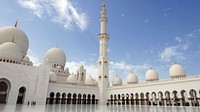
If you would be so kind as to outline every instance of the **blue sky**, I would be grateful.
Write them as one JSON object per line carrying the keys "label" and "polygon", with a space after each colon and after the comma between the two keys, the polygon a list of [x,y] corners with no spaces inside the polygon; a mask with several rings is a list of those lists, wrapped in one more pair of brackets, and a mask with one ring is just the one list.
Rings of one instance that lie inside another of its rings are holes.
{"label": "blue sky", "polygon": [[[152,67],[158,72],[160,79],[169,79],[168,70],[175,60],[185,68],[187,75],[192,75],[200,73],[200,24],[200,1],[198,0],[105,0],[106,4],[107,14],[109,21],[107,25],[107,31],[110,36],[109,45],[110,75],[111,80],[117,74],[125,80],[128,73],[132,72],[138,75],[140,81],[144,81],[146,71],[151,67]],[[0,6],[0,27],[11,25],[13,25],[18,18],[19,22],[18,27],[24,31],[27,35],[30,43],[28,55],[36,65],[43,63],[43,57],[47,50],[57,45],[66,53],[67,59],[66,67],[69,67],[71,72],[75,71],[79,67],[80,63],[84,64],[87,70],[87,74],[97,78],[97,62],[99,50],[99,42],[96,36],[99,34],[100,30],[99,20],[101,7],[101,0],[31,0],[2,0]]]}

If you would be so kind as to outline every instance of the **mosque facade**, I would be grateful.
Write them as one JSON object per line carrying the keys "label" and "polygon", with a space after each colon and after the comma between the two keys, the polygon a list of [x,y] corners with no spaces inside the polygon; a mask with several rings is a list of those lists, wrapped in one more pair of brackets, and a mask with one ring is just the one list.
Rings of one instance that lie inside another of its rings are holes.
{"label": "mosque facade", "polygon": [[159,80],[159,74],[151,67],[146,73],[146,82],[140,83],[136,74],[132,73],[127,75],[127,84],[123,85],[121,78],[117,75],[112,81],[112,85],[109,84],[109,70],[108,47],[109,36],[106,31],[106,26],[108,19],[106,16],[107,10],[105,9],[105,5],[103,2],[102,7],[100,21],[100,34],[98,34],[99,44],[98,73],[98,79],[96,80],[90,76],[86,77],[87,72],[83,65],[80,66],[76,73],[70,73],[66,65],[66,57],[64,52],[60,48],[56,47],[49,49],[44,56],[44,63],[38,66],[33,66],[33,64],[27,55],[27,51],[29,46],[29,41],[27,35],[22,30],[17,27],[17,23],[13,26],[9,26],[0,28],[0,98],[0,104],[97,104],[120,105],[153,105],[158,106],[162,105],[175,106],[199,106],[200,102],[200,75],[187,76],[183,67],[179,64],[175,63],[170,67],[169,72],[170,79],[164,80]]}

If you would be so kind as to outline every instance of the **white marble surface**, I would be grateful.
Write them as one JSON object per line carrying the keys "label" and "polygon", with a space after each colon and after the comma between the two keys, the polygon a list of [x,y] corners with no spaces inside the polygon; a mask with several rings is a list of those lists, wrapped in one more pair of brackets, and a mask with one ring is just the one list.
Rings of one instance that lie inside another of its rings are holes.
{"label": "white marble surface", "polygon": [[126,106],[122,106],[112,105],[114,106],[108,105],[110,106],[102,105],[37,105],[33,106],[31,105],[0,105],[0,112],[200,112],[200,107],[160,107],[142,106],[129,106],[131,105]]}

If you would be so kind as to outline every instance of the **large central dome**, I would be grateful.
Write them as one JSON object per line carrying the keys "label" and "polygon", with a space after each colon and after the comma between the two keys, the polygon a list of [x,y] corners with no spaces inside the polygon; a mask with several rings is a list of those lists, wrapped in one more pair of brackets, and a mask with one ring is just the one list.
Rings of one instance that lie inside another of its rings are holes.
{"label": "large central dome", "polygon": [[13,37],[15,39],[15,43],[19,46],[23,54],[23,56],[26,56],[27,51],[29,46],[29,42],[27,37],[25,33],[23,31],[16,27],[12,26],[6,26],[8,27],[4,27],[0,29],[0,44],[2,44],[6,42],[11,42],[11,41]]}

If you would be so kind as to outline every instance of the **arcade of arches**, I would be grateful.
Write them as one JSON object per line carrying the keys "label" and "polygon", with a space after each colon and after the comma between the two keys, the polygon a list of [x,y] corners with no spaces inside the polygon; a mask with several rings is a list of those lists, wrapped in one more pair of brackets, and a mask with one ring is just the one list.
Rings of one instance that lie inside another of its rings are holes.
{"label": "arcade of arches", "polygon": [[123,94],[111,94],[107,104],[116,105],[145,105],[162,106],[199,106],[200,104],[200,98],[196,96],[200,95],[200,91],[197,92],[196,90],[192,89],[191,90],[187,92],[185,90],[179,91],[181,92],[176,91],[176,90],[170,93],[169,91],[161,92],[161,91],[157,93],[156,92],[148,93],[150,92],[144,93],[135,93],[127,94],[129,93]]}
{"label": "arcade of arches", "polygon": [[98,99],[95,99],[95,95],[94,94],[90,95],[92,94],[82,94],[78,93],[80,94],[72,93],[74,94],[70,93],[66,94],[67,93],[62,93],[62,94],[58,92],[56,93],[52,92],[49,94],[49,98],[46,99],[46,104],[98,104]]}

